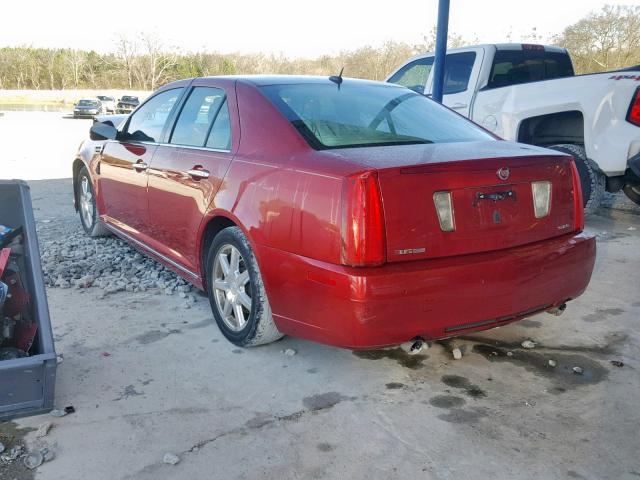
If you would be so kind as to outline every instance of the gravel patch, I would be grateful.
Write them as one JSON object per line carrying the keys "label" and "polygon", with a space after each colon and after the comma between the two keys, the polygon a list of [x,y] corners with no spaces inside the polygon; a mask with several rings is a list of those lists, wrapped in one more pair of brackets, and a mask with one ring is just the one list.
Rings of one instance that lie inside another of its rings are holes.
{"label": "gravel patch", "polygon": [[177,275],[152,259],[141,253],[125,242],[115,237],[91,238],[74,228],[72,232],[67,231],[55,236],[40,236],[41,258],[45,285],[54,288],[74,288],[78,289],[97,288],[101,289],[104,296],[118,292],[141,292],[152,291],[169,295],[176,295],[184,299],[188,306],[197,300],[193,292],[195,288]]}

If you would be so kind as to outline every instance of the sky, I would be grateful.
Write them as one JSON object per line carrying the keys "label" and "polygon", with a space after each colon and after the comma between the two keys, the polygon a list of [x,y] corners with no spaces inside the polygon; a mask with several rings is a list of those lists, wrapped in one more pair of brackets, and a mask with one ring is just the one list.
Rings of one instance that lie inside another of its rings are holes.
{"label": "sky", "polygon": [[[388,40],[420,43],[422,38],[436,23],[438,0],[367,1],[333,0],[308,1],[302,0],[250,0],[222,1],[183,0],[176,2],[137,0],[111,0],[96,2],[85,0],[4,0],[1,11],[0,46],[32,45],[38,47],[52,47],[92,49],[102,53],[114,51],[116,39],[122,35],[134,36],[140,32],[153,33],[166,45],[188,51],[205,51],[280,54],[290,57],[313,57],[357,48],[366,45],[378,46]],[[639,1],[555,0],[451,0],[450,31],[470,39],[478,38],[481,43],[498,43],[507,41],[509,33],[516,42],[531,33],[533,28],[545,39],[606,4],[639,5]],[[93,4],[103,9],[90,8]]]}

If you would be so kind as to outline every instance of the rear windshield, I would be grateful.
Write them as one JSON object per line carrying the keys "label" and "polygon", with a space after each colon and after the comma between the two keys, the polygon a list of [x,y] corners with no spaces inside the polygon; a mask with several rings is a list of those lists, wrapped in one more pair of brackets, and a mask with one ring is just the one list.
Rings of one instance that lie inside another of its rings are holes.
{"label": "rear windshield", "polygon": [[345,80],[339,89],[335,83],[317,84],[273,85],[261,87],[262,91],[297,129],[314,149],[414,144],[442,143],[493,140],[492,136],[468,120],[425,97],[408,89],[394,86],[366,84]]}
{"label": "rear windshield", "polygon": [[94,100],[80,100],[78,103],[78,105],[83,106],[97,106],[98,104],[98,102]]}
{"label": "rear windshield", "polygon": [[123,101],[138,101],[138,98],[136,97],[128,96],[124,96],[120,99]]}
{"label": "rear windshield", "polygon": [[573,76],[574,72],[569,55],[563,52],[547,52],[543,50],[497,50],[495,56],[487,88],[496,88],[518,84],[550,79]]}

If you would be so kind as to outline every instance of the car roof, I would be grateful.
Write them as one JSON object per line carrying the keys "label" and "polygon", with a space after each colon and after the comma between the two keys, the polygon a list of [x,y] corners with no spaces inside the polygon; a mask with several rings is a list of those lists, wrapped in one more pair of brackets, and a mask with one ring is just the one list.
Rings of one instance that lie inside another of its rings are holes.
{"label": "car roof", "polygon": [[[292,75],[248,75],[229,75],[202,77],[195,78],[191,80],[205,79],[235,81],[251,84],[256,86],[279,85],[306,84],[322,84],[331,82],[329,76]],[[382,85],[390,87],[398,87],[394,85],[384,82],[346,77],[342,77],[345,83],[356,84]],[[183,82],[179,81],[174,83]]]}

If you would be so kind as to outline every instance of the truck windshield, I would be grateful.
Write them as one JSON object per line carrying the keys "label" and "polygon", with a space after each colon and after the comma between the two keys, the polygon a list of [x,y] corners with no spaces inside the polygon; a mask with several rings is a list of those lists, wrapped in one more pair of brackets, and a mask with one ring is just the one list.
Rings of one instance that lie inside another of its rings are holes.
{"label": "truck windshield", "polygon": [[468,120],[427,98],[408,89],[389,85],[377,85],[345,80],[339,89],[333,82],[266,86],[260,88],[314,149],[413,144],[442,143],[493,140],[492,136]]}
{"label": "truck windshield", "polygon": [[569,55],[565,52],[550,52],[542,50],[497,50],[495,55],[487,88],[496,88],[525,83],[543,80],[573,76],[574,72]]}

